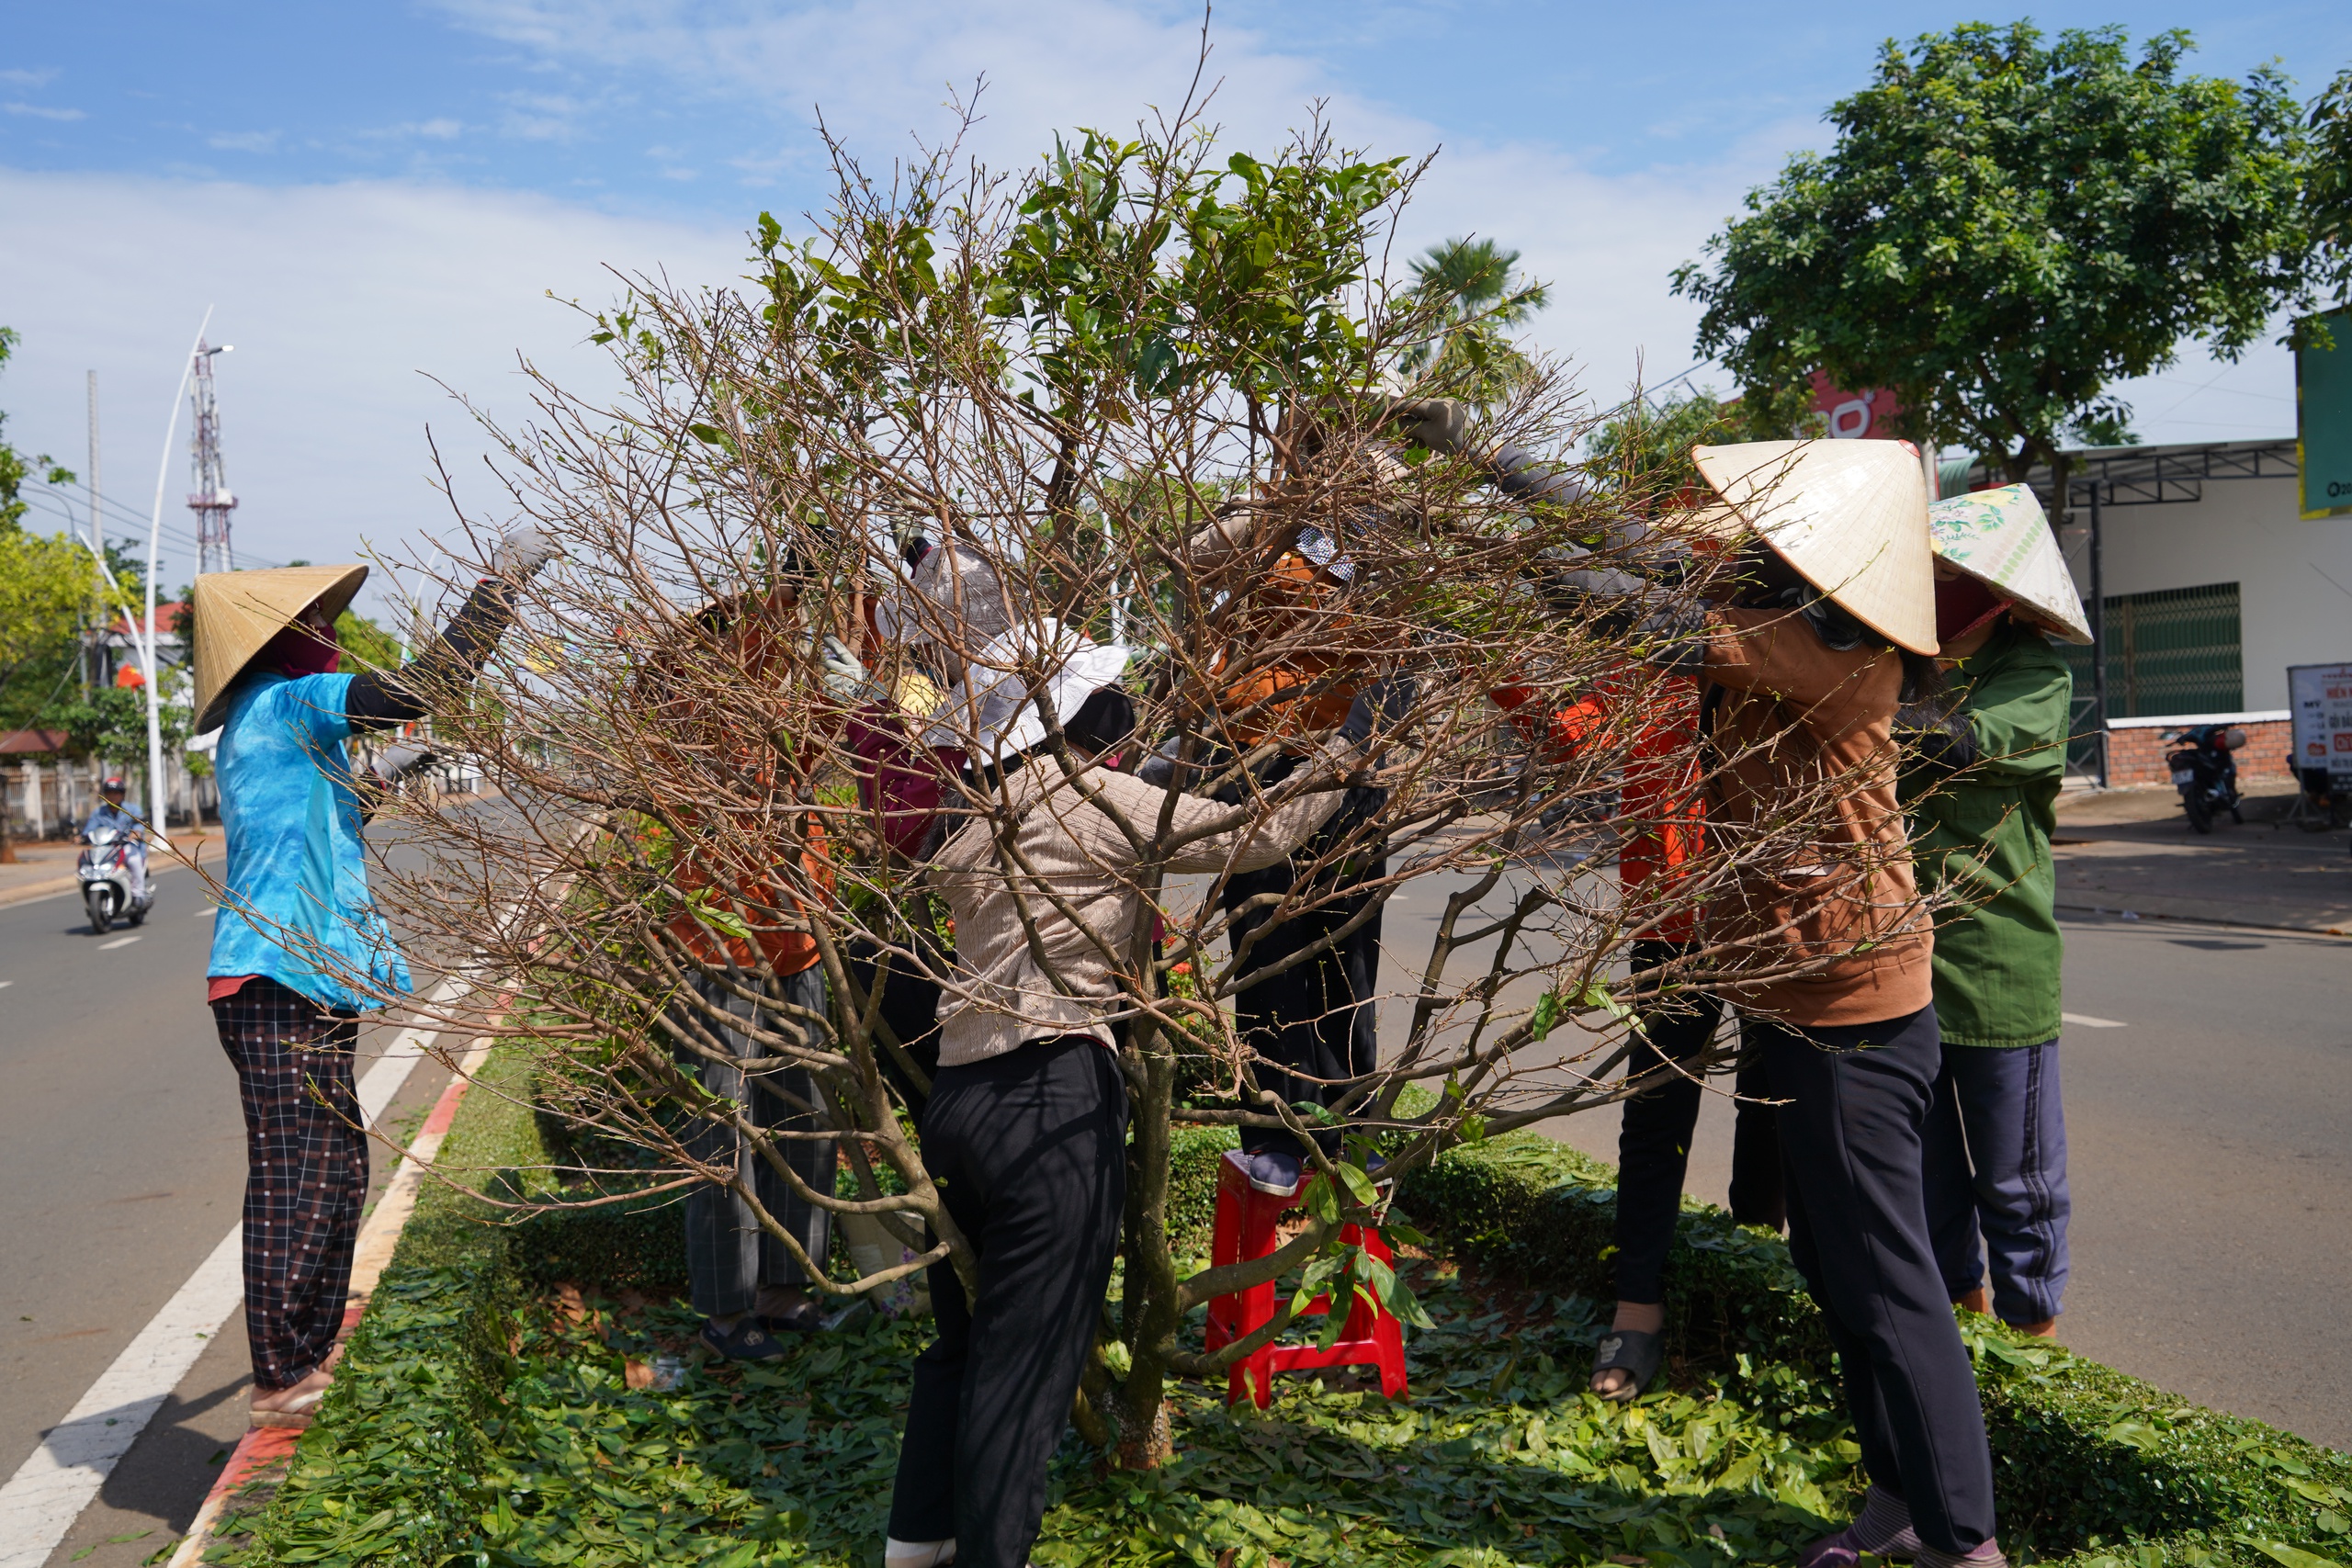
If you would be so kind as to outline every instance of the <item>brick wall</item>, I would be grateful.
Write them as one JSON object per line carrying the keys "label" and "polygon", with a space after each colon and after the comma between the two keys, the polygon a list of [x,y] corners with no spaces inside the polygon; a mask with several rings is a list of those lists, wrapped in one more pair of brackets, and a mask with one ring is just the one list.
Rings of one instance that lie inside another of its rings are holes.
{"label": "brick wall", "polygon": [[[2235,753],[2240,791],[2245,793],[2291,788],[2296,784],[2287,763],[2291,748],[2291,721],[2281,719],[2239,724],[2248,734],[2248,744]],[[2174,731],[2167,726],[2134,726],[2109,730],[2109,782],[2111,786],[2170,784],[2170,774],[2164,760],[2166,752],[2175,749],[2162,739]]]}

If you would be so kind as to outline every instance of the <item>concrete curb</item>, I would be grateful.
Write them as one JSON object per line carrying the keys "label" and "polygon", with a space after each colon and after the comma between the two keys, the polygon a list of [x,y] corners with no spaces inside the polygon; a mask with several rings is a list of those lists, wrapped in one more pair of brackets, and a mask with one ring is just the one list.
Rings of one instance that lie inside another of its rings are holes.
{"label": "concrete curb", "polygon": [[[475,1039],[400,1163],[356,1240],[343,1333],[345,1337],[356,1327],[409,1220],[413,1217],[426,1168],[437,1155],[464,1097],[490,1053],[493,1042],[487,1036]],[[169,1561],[167,1568],[198,1568],[234,1496],[252,1484],[280,1477],[295,1453],[302,1432],[280,1428],[251,1429],[239,1442]]]}
{"label": "concrete curb", "polygon": [[[69,874],[62,876],[0,890],[0,908],[77,889],[79,878],[74,874]],[[159,859],[151,862],[148,873],[151,880],[167,873],[183,868],[179,862],[170,859]],[[199,850],[215,837],[209,833],[193,839],[192,842]]]}
{"label": "concrete curb", "polygon": [[2052,907],[2058,910],[2071,913],[2109,916],[2142,921],[2158,921],[2317,937],[2345,937],[2352,934],[2340,926],[2301,926],[2241,919],[2215,914],[2184,914],[2160,909],[2135,909],[2060,901]]}

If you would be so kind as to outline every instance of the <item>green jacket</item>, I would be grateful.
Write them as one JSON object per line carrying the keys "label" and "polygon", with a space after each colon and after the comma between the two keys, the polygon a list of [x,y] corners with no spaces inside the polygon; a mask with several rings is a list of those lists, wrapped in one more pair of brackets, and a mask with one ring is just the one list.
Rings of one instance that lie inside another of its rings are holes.
{"label": "green jacket", "polygon": [[1933,968],[1935,1006],[1947,1043],[1988,1047],[2024,1046],[2053,1040],[2060,1034],[2062,939],[2054,914],[2055,878],[2050,843],[2063,776],[2072,682],[2068,668],[2043,636],[2011,621],[1973,655],[1957,664],[1951,676],[1979,754],[1973,764],[1953,773],[1914,760],[1905,768],[1902,787],[1921,891],[1956,890],[1962,900],[1937,917]]}

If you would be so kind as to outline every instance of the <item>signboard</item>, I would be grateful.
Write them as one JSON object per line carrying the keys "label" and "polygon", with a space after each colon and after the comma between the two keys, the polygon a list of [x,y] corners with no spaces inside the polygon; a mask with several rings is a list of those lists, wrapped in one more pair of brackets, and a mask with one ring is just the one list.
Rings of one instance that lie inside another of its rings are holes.
{"label": "signboard", "polygon": [[2290,667],[2287,671],[2291,716],[2295,766],[2301,770],[2326,769],[2338,779],[2352,778],[2352,662],[2327,665]]}
{"label": "signboard", "polygon": [[2352,311],[2338,311],[2320,319],[2329,328],[2334,346],[2326,350],[2297,349],[2298,465],[2301,477],[2301,515],[2307,520],[2352,513]]}
{"label": "signboard", "polygon": [[1839,439],[1895,439],[1894,421],[1902,411],[1894,392],[1881,389],[1853,394],[1833,387],[1823,373],[1815,370],[1812,375],[1813,409],[1826,416],[1827,436]]}

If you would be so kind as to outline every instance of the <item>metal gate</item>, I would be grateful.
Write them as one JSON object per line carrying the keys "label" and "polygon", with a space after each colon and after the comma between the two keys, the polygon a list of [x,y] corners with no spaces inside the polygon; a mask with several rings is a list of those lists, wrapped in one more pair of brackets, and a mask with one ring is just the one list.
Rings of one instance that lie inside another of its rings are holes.
{"label": "metal gate", "polygon": [[[2105,602],[2108,719],[2242,711],[2244,697],[2239,583],[2230,582],[2108,597]],[[2093,688],[2090,648],[2064,644],[2061,649],[2073,671],[2078,708],[2069,761],[2077,766],[2089,766],[2096,756],[2098,722],[2089,712]]]}

